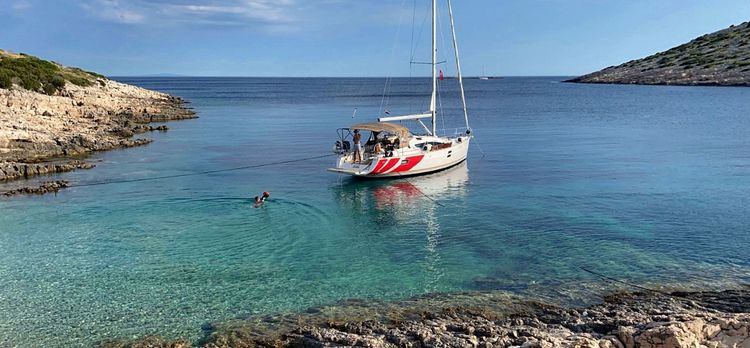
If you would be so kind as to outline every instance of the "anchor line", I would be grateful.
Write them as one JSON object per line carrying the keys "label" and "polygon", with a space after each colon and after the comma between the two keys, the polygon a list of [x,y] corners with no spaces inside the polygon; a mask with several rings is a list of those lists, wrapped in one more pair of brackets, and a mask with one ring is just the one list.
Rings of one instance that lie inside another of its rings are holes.
{"label": "anchor line", "polygon": [[114,184],[139,182],[159,180],[184,177],[204,175],[218,173],[243,170],[270,166],[286,164],[307,161],[331,156],[332,154],[302,158],[280,161],[251,165],[229,168],[188,173],[150,177],[131,179],[116,180],[84,183],[68,185],[68,187],[81,187],[96,186]]}
{"label": "anchor line", "polygon": [[675,293],[671,293],[642,286],[611,277],[598,272],[593,271],[581,266],[578,267],[582,270],[599,277],[609,282],[618,283],[642,290],[655,293],[667,297],[680,301],[704,303],[704,305],[709,304],[725,306],[736,306],[736,304],[717,300],[689,298],[685,295]]}

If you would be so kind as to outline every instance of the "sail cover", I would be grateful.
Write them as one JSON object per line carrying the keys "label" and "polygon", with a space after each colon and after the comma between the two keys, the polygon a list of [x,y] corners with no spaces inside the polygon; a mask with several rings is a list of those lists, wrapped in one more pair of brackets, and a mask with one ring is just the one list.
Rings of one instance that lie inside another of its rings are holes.
{"label": "sail cover", "polygon": [[401,125],[391,123],[379,122],[372,122],[370,123],[363,123],[352,125],[349,129],[356,130],[360,130],[378,132],[388,132],[398,136],[399,138],[399,143],[400,147],[407,147],[409,143],[409,132],[408,128]]}

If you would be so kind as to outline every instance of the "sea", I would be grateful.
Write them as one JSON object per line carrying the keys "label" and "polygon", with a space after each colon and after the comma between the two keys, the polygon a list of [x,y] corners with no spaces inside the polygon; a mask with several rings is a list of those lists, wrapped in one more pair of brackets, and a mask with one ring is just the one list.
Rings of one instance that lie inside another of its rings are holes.
{"label": "sea", "polygon": [[[599,300],[608,289],[629,287],[722,289],[750,284],[750,88],[564,84],[564,77],[513,77],[465,81],[470,129],[474,135],[466,163],[437,174],[393,180],[357,180],[325,170],[334,165],[333,149],[338,129],[383,116],[425,111],[429,102],[429,80],[422,78],[285,78],[121,77],[116,80],[185,97],[200,118],[168,122],[169,131],[139,135],[155,141],[147,146],[91,154],[94,169],[52,175],[38,180],[67,180],[75,186],[53,194],[0,198],[0,347],[90,347],[109,339],[132,339],[148,335],[199,340],[208,324],[270,313],[292,313],[348,301],[395,301],[432,294],[499,292],[540,297],[576,305]],[[454,78],[440,81],[438,133],[464,132],[466,127]],[[266,190],[271,198],[257,209],[252,199]],[[2,190],[36,183],[18,181],[1,185]]]}

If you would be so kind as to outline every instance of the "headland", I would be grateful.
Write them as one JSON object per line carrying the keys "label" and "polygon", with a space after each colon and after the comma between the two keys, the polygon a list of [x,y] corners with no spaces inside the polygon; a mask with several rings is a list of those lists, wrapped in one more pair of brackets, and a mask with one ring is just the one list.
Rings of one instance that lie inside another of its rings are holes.
{"label": "headland", "polygon": [[750,21],[718,31],[701,36],[689,42],[670,49],[641,59],[633,60],[617,66],[611,66],[599,71],[585,75],[566,81],[580,83],[664,85],[739,86],[750,86]]}
{"label": "headland", "polygon": [[93,164],[80,160],[92,152],[146,145],[152,140],[132,137],[137,134],[152,131],[167,131],[166,125],[154,126],[150,123],[195,118],[195,113],[185,106],[185,100],[167,94],[117,82],[98,74],[25,55],[0,50],[0,182],[66,171],[91,168]]}

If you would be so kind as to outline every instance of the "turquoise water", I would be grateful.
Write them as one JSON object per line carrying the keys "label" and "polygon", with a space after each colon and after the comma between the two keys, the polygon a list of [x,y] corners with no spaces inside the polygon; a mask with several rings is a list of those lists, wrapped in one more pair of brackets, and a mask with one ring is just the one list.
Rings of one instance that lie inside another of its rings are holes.
{"label": "turquoise water", "polygon": [[[750,136],[750,89],[735,88],[580,85],[557,83],[557,78],[510,78],[467,82],[472,125],[477,137],[466,164],[440,174],[395,181],[355,181],[325,172],[333,157],[268,167],[170,179],[65,189],[56,195],[0,198],[0,346],[89,346],[102,339],[153,334],[198,339],[203,324],[260,313],[296,311],[345,299],[398,299],[433,292],[504,290],[524,294],[579,282],[596,282],[581,266],[639,284],[683,282],[716,285],[750,282]],[[336,128],[373,119],[381,104],[384,79],[146,78],[127,78],[122,81],[172,93],[190,100],[201,118],[169,123],[170,132],[144,135],[156,141],[145,147],[95,154],[96,169],[47,177],[84,183],[188,173],[324,155],[332,148]],[[407,78],[391,82],[390,99],[382,106],[393,114],[421,110],[427,90],[414,90]],[[262,191],[271,191],[271,200],[257,210],[250,200]],[[445,86],[443,107],[454,112],[456,105],[447,99],[456,93]],[[440,127],[461,127],[460,119],[445,118]]]}

